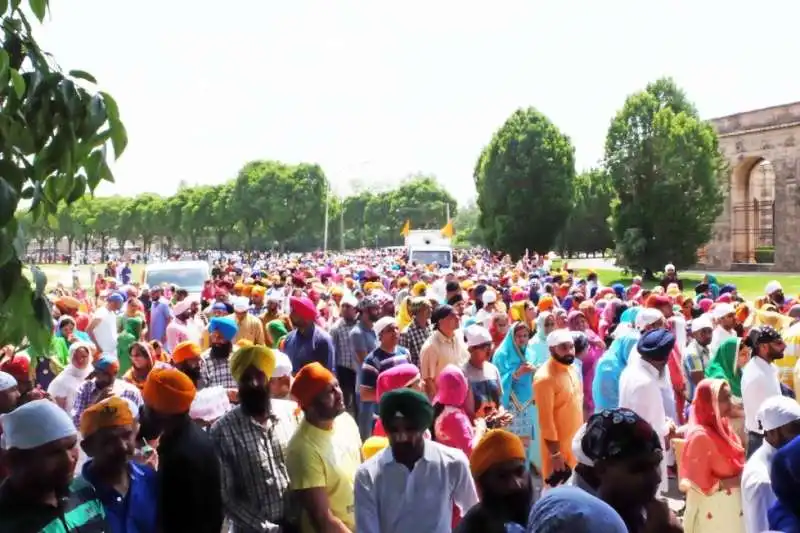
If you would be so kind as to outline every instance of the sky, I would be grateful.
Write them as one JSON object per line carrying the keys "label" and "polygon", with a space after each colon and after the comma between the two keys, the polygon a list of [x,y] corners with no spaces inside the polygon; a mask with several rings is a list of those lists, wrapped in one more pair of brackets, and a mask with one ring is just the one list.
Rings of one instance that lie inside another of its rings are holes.
{"label": "sky", "polygon": [[800,82],[795,63],[800,51],[795,22],[800,18],[800,3],[791,1],[653,0],[503,0],[496,2],[438,0],[393,2],[382,0],[158,0],[51,0],[51,13],[36,33],[41,45],[53,54],[63,68],[89,70],[117,101],[130,138],[127,150],[113,166],[115,184],[102,184],[97,194],[175,193],[179,184],[216,184],[232,178],[248,160],[264,159],[321,164],[336,194],[348,194],[354,179],[368,188],[394,184],[413,172],[432,174],[462,203],[474,197],[473,168],[482,149],[515,108],[533,106],[550,118],[574,143],[578,171],[599,163],[609,122],[630,95],[661,76],[673,76],[706,119],[796,101]]}

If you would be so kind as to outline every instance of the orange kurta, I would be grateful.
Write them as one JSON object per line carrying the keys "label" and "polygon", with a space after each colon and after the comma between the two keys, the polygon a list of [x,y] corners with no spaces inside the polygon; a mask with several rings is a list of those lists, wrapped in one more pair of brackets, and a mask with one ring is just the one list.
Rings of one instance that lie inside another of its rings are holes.
{"label": "orange kurta", "polygon": [[576,467],[576,459],[572,452],[572,439],[583,423],[583,392],[581,380],[573,366],[567,366],[551,358],[537,370],[534,379],[534,394],[539,417],[539,425],[537,438],[542,452],[542,474],[544,480],[552,474],[552,466],[551,455],[544,441],[555,441],[559,443],[560,451],[567,465],[571,468]]}

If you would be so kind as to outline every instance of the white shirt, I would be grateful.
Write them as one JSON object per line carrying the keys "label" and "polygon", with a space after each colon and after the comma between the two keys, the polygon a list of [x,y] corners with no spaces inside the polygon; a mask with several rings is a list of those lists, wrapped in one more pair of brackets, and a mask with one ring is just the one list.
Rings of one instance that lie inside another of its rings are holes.
{"label": "white shirt", "polygon": [[105,305],[95,311],[93,319],[100,321],[93,331],[94,336],[104,355],[112,355],[116,356],[117,340],[118,335],[117,328],[117,318],[116,314],[110,311]]}
{"label": "white shirt", "polygon": [[[619,407],[631,409],[651,425],[665,446],[665,436],[669,433],[669,420],[665,412],[663,390],[666,386],[666,370],[662,376],[655,367],[640,357],[630,362],[623,371],[620,378]],[[662,459],[661,467],[662,475],[660,490],[665,493],[668,489],[668,478],[666,470],[666,461]]]}
{"label": "white shirt", "polygon": [[771,462],[777,450],[765,441],[753,454],[746,463],[742,474],[741,491],[744,524],[746,533],[761,533],[769,530],[768,517],[768,510],[777,500],[771,487],[770,474]]}
{"label": "white shirt", "polygon": [[359,466],[355,478],[355,498],[356,530],[360,533],[450,533],[452,529],[452,504],[456,504],[463,515],[479,501],[467,459],[463,452],[426,439],[423,456],[414,466],[412,470],[394,460],[390,446]]}
{"label": "white shirt", "polygon": [[745,427],[749,432],[761,433],[756,416],[764,400],[772,396],[781,394],[778,368],[760,357],[753,356],[744,367],[742,373],[741,388],[745,414]]}
{"label": "white shirt", "polygon": [[709,345],[710,354],[712,359],[717,349],[724,340],[731,337],[737,336],[734,330],[727,330],[720,326],[716,326],[712,333],[712,339]]}

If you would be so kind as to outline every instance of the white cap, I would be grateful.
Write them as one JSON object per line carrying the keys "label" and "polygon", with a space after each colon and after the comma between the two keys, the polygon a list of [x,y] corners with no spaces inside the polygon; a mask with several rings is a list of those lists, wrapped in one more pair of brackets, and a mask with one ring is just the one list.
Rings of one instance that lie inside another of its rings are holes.
{"label": "white cap", "polygon": [[223,387],[217,386],[200,389],[197,393],[191,405],[189,413],[191,419],[196,420],[201,420],[205,422],[211,422],[216,420],[223,416],[232,407],[226,391]]}
{"label": "white cap", "polygon": [[390,317],[384,317],[380,319],[374,324],[373,329],[378,338],[386,328],[397,324],[397,323],[394,317],[388,316]]}
{"label": "white cap", "polygon": [[484,305],[488,305],[497,301],[497,295],[494,290],[488,289],[483,293],[482,297],[482,301]]}
{"label": "white cap", "polygon": [[722,303],[715,305],[712,311],[714,318],[720,319],[726,316],[735,312],[735,309],[732,304],[726,303]]}
{"label": "white cap", "polygon": [[585,435],[587,427],[585,422],[578,430],[572,440],[572,451],[578,463],[591,467],[594,466],[594,461],[587,457],[582,447],[582,440]]}
{"label": "white cap", "polygon": [[553,347],[558,346],[562,344],[569,343],[574,343],[572,333],[569,329],[557,329],[550,333],[547,337],[547,341],[548,347]]}
{"label": "white cap", "polygon": [[348,294],[342,297],[341,304],[342,306],[347,305],[357,308],[359,303],[357,298],[353,295],[352,294]]}
{"label": "white cap", "polygon": [[0,417],[0,423],[3,429],[3,443],[5,449],[17,448],[23,450],[29,450],[68,437],[77,436],[77,430],[70,416],[61,407],[49,400],[43,399],[32,401],[19,407],[13,411]]}
{"label": "white cap", "polygon": [[491,335],[485,327],[475,324],[473,324],[465,329],[465,336],[468,349],[469,348],[493,343]]}
{"label": "white cap", "polygon": [[0,392],[6,391],[14,387],[18,386],[18,382],[11,374],[1,371],[0,372]]}
{"label": "white cap", "polygon": [[278,350],[273,350],[275,358],[275,366],[271,378],[278,378],[292,375],[293,367],[290,359],[288,355]]}
{"label": "white cap", "polygon": [[672,264],[668,264],[664,267],[664,271],[667,272],[673,272],[676,270],[674,265]]}
{"label": "white cap", "polygon": [[780,282],[776,280],[772,280],[766,285],[765,292],[766,295],[771,295],[779,291],[783,291],[782,286]]}
{"label": "white cap", "polygon": [[635,327],[640,330],[641,330],[665,318],[663,314],[660,310],[653,308],[643,308],[637,315],[635,321]]}
{"label": "white cap", "polygon": [[706,313],[694,319],[691,323],[691,330],[693,334],[703,329],[713,329],[713,325],[711,319]]}
{"label": "white cap", "polygon": [[757,415],[757,419],[762,431],[769,431],[783,426],[796,421],[800,420],[800,404],[795,400],[791,398],[779,395],[774,395],[763,401]]}
{"label": "white cap", "polygon": [[238,297],[233,299],[233,306],[235,312],[243,313],[249,309],[249,299],[246,297]]}

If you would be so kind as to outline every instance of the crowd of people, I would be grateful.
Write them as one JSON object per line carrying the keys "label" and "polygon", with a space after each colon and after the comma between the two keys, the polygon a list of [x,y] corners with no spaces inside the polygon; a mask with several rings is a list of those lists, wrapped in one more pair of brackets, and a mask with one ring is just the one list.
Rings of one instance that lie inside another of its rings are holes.
{"label": "crowd of people", "polygon": [[[771,281],[762,297],[748,302],[710,274],[692,291],[668,264],[659,285],[649,289],[636,277],[630,285],[602,286],[594,271],[550,270],[536,254],[517,261],[477,250],[457,255],[452,268],[408,264],[402,256],[364,251],[345,255],[221,257],[199,295],[175,286],[142,286],[124,269],[107,269],[94,295],[59,287],[52,293],[54,332],[48,351],[3,346],[0,363],[0,530],[5,533],[342,532],[374,533],[625,532],[755,533],[800,530],[800,406],[793,395],[799,383],[800,305],[785,295],[779,283]],[[665,501],[671,478],[686,499],[679,517]]]}

